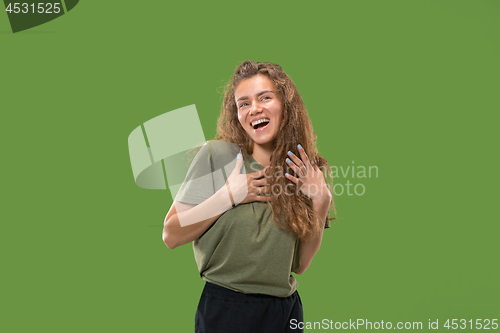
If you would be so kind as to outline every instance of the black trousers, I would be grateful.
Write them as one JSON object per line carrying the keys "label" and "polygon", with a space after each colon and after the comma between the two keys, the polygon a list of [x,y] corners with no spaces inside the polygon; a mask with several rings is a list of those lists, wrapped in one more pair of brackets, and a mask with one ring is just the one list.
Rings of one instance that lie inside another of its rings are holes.
{"label": "black trousers", "polygon": [[[296,290],[291,296],[284,298],[259,294],[245,294],[233,291],[211,283],[206,282],[197,310],[195,318],[195,333],[273,333],[304,332],[299,329],[291,329],[290,322],[293,318],[295,323],[303,322],[303,313],[302,302]],[[295,328],[298,325],[291,325]]]}

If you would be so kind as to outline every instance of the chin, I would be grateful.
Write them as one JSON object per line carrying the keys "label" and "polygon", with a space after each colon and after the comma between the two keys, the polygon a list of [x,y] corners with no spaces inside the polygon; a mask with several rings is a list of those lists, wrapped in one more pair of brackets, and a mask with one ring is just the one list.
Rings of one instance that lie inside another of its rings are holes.
{"label": "chin", "polygon": [[264,145],[270,144],[274,142],[274,138],[264,137],[260,138],[252,138],[252,140],[255,144]]}

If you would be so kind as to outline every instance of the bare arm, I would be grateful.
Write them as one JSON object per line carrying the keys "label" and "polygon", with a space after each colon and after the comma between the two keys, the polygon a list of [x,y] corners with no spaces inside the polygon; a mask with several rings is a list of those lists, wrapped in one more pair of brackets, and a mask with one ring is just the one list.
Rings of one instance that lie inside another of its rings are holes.
{"label": "bare arm", "polygon": [[312,200],[314,210],[320,218],[321,227],[319,234],[306,242],[301,243],[300,256],[301,263],[300,267],[296,272],[298,275],[304,273],[309,267],[321,244],[324,229],[324,225],[328,216],[329,207],[332,199],[332,195],[325,183],[323,174],[317,165],[312,165],[306,153],[302,147],[298,144],[298,150],[301,158],[289,151],[288,153],[289,157],[286,161],[291,168],[295,172],[296,176],[289,175],[288,172],[285,176],[299,187],[302,192]]}
{"label": "bare arm", "polygon": [[241,154],[238,154],[237,162],[235,168],[229,177],[227,183],[213,195],[198,205],[192,205],[176,201],[172,205],[165,219],[162,237],[164,243],[170,249],[189,243],[197,239],[224,213],[232,207],[233,199],[236,204],[258,201],[269,201],[269,197],[259,195],[267,192],[266,183],[266,179],[259,179],[265,175],[265,169],[260,171],[248,174],[242,174],[240,173],[243,162]]}
{"label": "bare arm", "polygon": [[[224,186],[210,198],[198,205],[191,205],[175,201],[172,205],[165,219],[162,237],[164,243],[169,249],[173,249],[177,247],[191,242],[198,238],[226,211],[231,207],[227,190],[227,186]],[[176,209],[180,210],[179,214]]]}
{"label": "bare arm", "polygon": [[321,229],[318,235],[308,241],[301,244],[300,253],[300,260],[301,264],[299,269],[296,272],[296,274],[301,274],[305,272],[309,267],[314,257],[319,250],[321,245],[323,234],[325,221],[328,216],[328,212],[331,198],[329,195],[326,199],[322,199],[313,201],[313,207],[316,213],[322,218],[320,223],[322,223]]}

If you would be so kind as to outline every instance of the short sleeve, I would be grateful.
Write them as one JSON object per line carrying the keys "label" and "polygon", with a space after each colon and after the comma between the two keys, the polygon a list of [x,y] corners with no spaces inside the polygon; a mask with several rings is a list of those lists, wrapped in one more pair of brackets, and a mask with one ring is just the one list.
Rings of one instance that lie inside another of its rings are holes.
{"label": "short sleeve", "polygon": [[179,190],[175,200],[181,202],[191,204],[199,204],[201,203],[210,197],[215,193],[215,188],[213,180],[212,171],[211,150],[209,144],[205,143],[200,149],[194,158],[189,168],[185,179]]}

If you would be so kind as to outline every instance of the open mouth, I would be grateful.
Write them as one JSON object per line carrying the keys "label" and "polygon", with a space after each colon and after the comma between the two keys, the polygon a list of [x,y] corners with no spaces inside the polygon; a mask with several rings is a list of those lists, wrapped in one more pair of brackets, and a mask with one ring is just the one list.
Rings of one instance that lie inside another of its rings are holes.
{"label": "open mouth", "polygon": [[270,121],[271,120],[267,118],[263,118],[252,122],[251,125],[252,126],[254,130],[262,130],[267,127]]}

